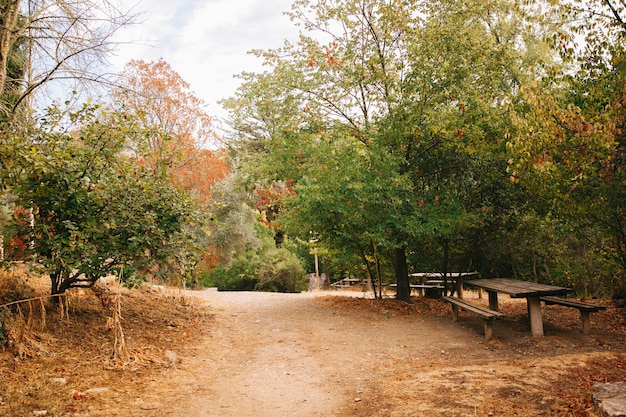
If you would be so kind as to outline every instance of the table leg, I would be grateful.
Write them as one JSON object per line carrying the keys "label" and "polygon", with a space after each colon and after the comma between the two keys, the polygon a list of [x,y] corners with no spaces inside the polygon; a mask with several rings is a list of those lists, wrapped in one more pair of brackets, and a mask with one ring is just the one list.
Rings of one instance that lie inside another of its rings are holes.
{"label": "table leg", "polygon": [[544,334],[542,318],[541,307],[541,302],[539,297],[527,297],[527,303],[530,321],[531,333],[534,336],[543,336]]}
{"label": "table leg", "polygon": [[493,310],[494,311],[499,311],[498,302],[498,296],[497,292],[493,291],[488,291],[489,303],[489,309]]}

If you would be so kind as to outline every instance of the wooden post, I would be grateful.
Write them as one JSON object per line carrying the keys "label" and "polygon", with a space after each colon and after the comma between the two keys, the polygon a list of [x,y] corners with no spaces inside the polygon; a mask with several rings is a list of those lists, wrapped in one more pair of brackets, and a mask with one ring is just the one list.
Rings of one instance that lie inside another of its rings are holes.
{"label": "wooden post", "polygon": [[531,333],[534,336],[543,336],[544,334],[542,318],[541,309],[541,304],[540,297],[527,297],[527,303],[530,321]]}
{"label": "wooden post", "polygon": [[315,268],[316,284],[316,288],[319,292],[320,288],[320,281],[319,268],[318,259],[317,248],[314,248],[314,256]]}
{"label": "wooden post", "polygon": [[451,304],[452,314],[453,321],[458,321],[458,306],[455,304]]}
{"label": "wooden post", "polygon": [[582,332],[585,336],[590,334],[591,327],[590,320],[590,313],[591,312],[587,311],[580,310],[580,316],[582,324]]}
{"label": "wooden post", "polygon": [[484,330],[485,340],[491,340],[493,337],[492,321],[490,320],[485,319],[484,322]]}
{"label": "wooden post", "polygon": [[499,311],[498,302],[498,296],[497,292],[493,291],[488,291],[489,303],[489,309],[495,311]]}

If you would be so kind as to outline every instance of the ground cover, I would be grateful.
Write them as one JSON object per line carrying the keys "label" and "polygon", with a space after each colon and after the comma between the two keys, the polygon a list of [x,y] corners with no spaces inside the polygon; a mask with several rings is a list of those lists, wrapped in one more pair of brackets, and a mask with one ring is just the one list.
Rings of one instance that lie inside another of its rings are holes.
{"label": "ground cover", "polygon": [[[501,299],[505,319],[494,324],[494,341],[484,342],[481,319],[462,313],[459,323],[452,322],[447,305],[439,300],[417,297],[411,305],[391,299],[371,300],[359,292],[284,294],[168,290],[161,287],[147,286],[131,291],[115,287],[94,292],[88,289],[74,294],[62,319],[60,307],[49,306],[44,327],[36,319],[24,333],[22,349],[5,349],[0,356],[0,416],[117,416],[121,417],[294,416],[529,416],[596,416],[591,399],[593,383],[626,380],[626,315],[624,308],[602,299],[608,310],[592,314],[592,335],[582,336],[577,310],[556,306],[544,307],[546,337],[530,337],[524,301]],[[123,330],[127,358],[116,357],[116,339]],[[118,292],[121,309],[119,330],[111,326]],[[470,291],[465,295],[478,304],[488,302]]]}

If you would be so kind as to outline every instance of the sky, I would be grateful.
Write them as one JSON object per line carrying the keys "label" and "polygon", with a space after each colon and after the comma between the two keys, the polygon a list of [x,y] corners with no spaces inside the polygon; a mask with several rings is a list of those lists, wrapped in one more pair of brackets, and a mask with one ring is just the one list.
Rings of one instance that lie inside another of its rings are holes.
{"label": "sky", "polygon": [[241,82],[233,76],[244,71],[262,72],[261,60],[246,53],[252,49],[266,49],[280,47],[285,39],[295,40],[298,30],[283,12],[290,10],[292,0],[124,0],[133,12],[141,12],[140,23],[122,30],[118,36],[123,43],[110,59],[112,71],[119,72],[130,59],[153,61],[163,58],[191,87],[196,94],[208,104],[207,112],[217,118],[224,118],[226,114],[217,101],[232,96]]}

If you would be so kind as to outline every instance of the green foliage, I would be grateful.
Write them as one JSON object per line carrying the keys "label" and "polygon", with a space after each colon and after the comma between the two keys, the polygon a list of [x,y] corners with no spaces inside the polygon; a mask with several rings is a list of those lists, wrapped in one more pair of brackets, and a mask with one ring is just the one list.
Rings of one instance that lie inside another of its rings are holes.
{"label": "green foliage", "polygon": [[[313,237],[326,265],[340,275],[346,270],[382,280],[393,265],[397,282],[407,284],[402,259],[405,253],[411,268],[422,270],[478,270],[484,277],[503,276],[569,285],[590,296],[614,292],[625,286],[626,257],[624,139],[625,129],[623,67],[624,8],[612,1],[591,1],[588,8],[580,2],[534,2],[451,0],[428,2],[339,2],[297,0],[290,15],[303,29],[300,39],[277,50],[257,51],[271,70],[261,74],[244,73],[245,84],[227,104],[233,115],[247,185],[288,184],[292,192],[280,199],[280,214],[272,223],[291,237],[307,242]],[[555,28],[553,12],[576,19]],[[583,48],[572,47],[574,40],[585,39]]]}
{"label": "green foliage", "polygon": [[[493,226],[492,207],[479,199],[486,190],[506,180],[504,137],[509,122],[503,103],[514,102],[520,83],[532,76],[527,67],[546,68],[551,65],[547,47],[535,33],[534,17],[509,1],[439,1],[430,3],[365,1],[358,5],[353,2],[311,2],[304,0],[295,3],[291,17],[305,29],[299,41],[275,51],[259,52],[273,71],[257,76],[246,74],[246,83],[230,103],[237,121],[234,127],[241,129],[243,115],[256,133],[251,136],[250,129],[240,131],[244,138],[262,138],[262,149],[248,175],[266,184],[280,180],[293,184],[294,195],[285,199],[284,212],[276,221],[288,234],[306,241],[312,231],[328,254],[349,251],[369,275],[384,276],[381,266],[393,256],[397,282],[408,292],[408,281],[403,265],[403,252],[415,253],[426,241],[441,257],[429,270],[471,265],[471,232]],[[456,259],[465,253],[466,259],[451,264],[451,246]],[[516,192],[511,188],[499,187],[503,192]],[[480,265],[485,269],[496,269],[491,265]]]}
{"label": "green foliage", "polygon": [[256,249],[261,245],[255,233],[255,226],[257,219],[253,209],[254,203],[251,194],[236,184],[236,175],[232,174],[212,187],[212,201],[209,207],[211,214],[212,221],[208,224],[207,229],[210,236],[211,247],[213,252],[217,256],[219,265],[226,265],[238,254],[242,253],[249,249]]}
{"label": "green foliage", "polygon": [[305,289],[305,275],[301,260],[294,252],[295,246],[288,241],[280,248],[276,247],[273,237],[273,230],[257,222],[254,227],[256,235],[262,244],[255,249],[249,247],[245,252],[240,253],[232,258],[228,264],[217,266],[212,271],[204,273],[204,277],[199,280],[201,286],[214,286],[221,290],[231,290],[289,292],[299,292]]}
{"label": "green foliage", "polygon": [[258,273],[258,281],[255,286],[256,290],[283,292],[300,292],[305,289],[304,280],[305,274],[300,261],[296,255],[284,248],[269,248],[260,259]]}
{"label": "green foliage", "polygon": [[227,291],[231,290],[238,291],[250,291],[254,290],[258,281],[258,268],[259,258],[257,254],[251,250],[231,260],[229,265],[224,267],[218,266],[209,274],[209,282],[220,290]]}
{"label": "green foliage", "polygon": [[131,267],[145,275],[156,275],[165,267],[174,268],[180,275],[196,255],[189,248],[191,225],[200,224],[201,219],[194,205],[182,191],[174,187],[164,171],[154,171],[142,166],[140,158],[131,152],[127,145],[147,138],[151,132],[142,131],[131,118],[120,112],[110,111],[86,104],[80,111],[65,113],[53,107],[41,120],[40,130],[36,139],[31,136],[13,138],[17,145],[11,162],[12,174],[7,184],[17,206],[32,208],[32,223],[27,214],[13,218],[14,234],[28,243],[28,250],[41,271],[50,275],[52,294],[63,293],[67,288],[91,286],[101,277]]}

